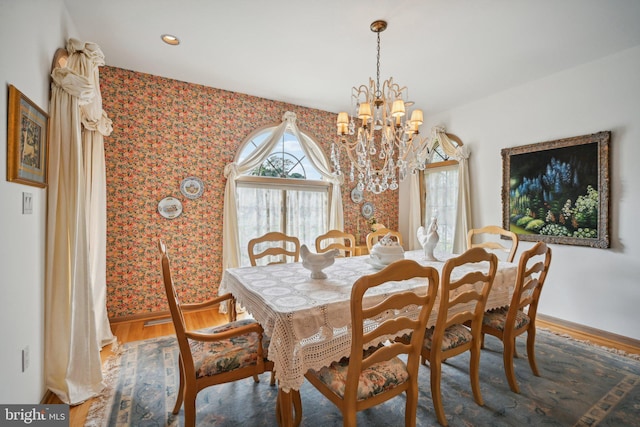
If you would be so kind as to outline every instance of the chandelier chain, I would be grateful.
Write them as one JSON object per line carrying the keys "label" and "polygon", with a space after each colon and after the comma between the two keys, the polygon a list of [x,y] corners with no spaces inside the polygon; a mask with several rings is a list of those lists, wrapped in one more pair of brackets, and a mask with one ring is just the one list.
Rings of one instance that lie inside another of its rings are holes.
{"label": "chandelier chain", "polygon": [[380,31],[378,31],[377,34],[377,57],[376,68],[377,72],[376,89],[376,93],[375,95],[377,99],[381,96],[380,81]]}

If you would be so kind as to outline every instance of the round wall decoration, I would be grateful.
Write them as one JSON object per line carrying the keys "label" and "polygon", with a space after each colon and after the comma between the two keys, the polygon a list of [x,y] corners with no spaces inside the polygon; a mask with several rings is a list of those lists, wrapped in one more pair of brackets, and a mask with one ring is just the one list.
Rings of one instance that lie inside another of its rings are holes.
{"label": "round wall decoration", "polygon": [[370,219],[373,216],[374,212],[374,207],[372,203],[371,202],[367,202],[365,203],[364,203],[361,209],[362,216],[366,219]]}
{"label": "round wall decoration", "polygon": [[356,185],[351,192],[351,198],[354,203],[359,204],[363,199],[363,193]]}
{"label": "round wall decoration", "polygon": [[172,219],[177,217],[181,214],[183,209],[182,204],[177,198],[171,197],[167,197],[158,202],[158,212],[164,217],[168,219]]}
{"label": "round wall decoration", "polygon": [[180,189],[181,193],[188,199],[196,199],[200,197],[203,193],[204,188],[202,180],[196,177],[187,177],[181,182]]}

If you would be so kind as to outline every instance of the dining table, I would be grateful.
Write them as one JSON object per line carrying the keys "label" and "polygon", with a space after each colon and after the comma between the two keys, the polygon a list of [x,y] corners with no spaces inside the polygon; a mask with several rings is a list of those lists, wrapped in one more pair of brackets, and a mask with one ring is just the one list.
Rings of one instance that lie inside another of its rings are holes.
{"label": "dining table", "polygon": [[[276,264],[226,269],[223,273],[219,293],[230,292],[255,320],[262,325],[265,335],[269,336],[268,359],[274,362],[274,373],[278,386],[278,406],[276,412],[280,425],[294,425],[293,409],[293,395],[297,393],[303,384],[305,372],[310,369],[317,370],[349,355],[351,343],[350,325],[351,321],[350,304],[351,289],[356,280],[384,268],[368,255],[350,257],[337,257],[333,264],[323,269],[327,279],[312,279],[309,272],[301,262]],[[500,261],[486,305],[487,310],[510,304],[518,264]],[[405,281],[386,283],[367,293],[365,302],[372,305],[391,294],[427,285],[423,278]],[[422,265],[435,267],[440,274],[447,259],[456,255],[436,254],[437,260],[426,260],[423,249],[404,252],[404,258],[414,260]],[[463,275],[475,269],[488,269],[488,262],[453,270],[455,275]],[[437,317],[438,299],[436,299],[427,327],[434,325]],[[296,414],[298,421],[301,414]]]}

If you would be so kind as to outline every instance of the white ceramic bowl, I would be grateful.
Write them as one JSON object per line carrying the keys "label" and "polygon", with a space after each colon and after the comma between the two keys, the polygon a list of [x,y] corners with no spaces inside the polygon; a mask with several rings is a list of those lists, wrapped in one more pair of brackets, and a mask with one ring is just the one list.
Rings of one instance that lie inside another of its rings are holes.
{"label": "white ceramic bowl", "polygon": [[375,262],[379,264],[386,265],[398,260],[404,259],[404,251],[402,247],[398,245],[388,246],[383,246],[378,243],[373,246],[371,251],[370,256]]}

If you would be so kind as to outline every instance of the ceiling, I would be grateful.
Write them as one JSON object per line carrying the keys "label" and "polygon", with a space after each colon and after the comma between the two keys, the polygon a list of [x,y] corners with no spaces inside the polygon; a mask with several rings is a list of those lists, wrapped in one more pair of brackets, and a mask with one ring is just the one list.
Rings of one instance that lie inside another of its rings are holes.
{"label": "ceiling", "polygon": [[[98,43],[105,55],[107,65],[334,112],[350,109],[351,88],[368,82],[369,77],[376,77],[376,35],[368,28],[375,19],[388,20],[388,29],[381,34],[381,81],[393,75],[395,82],[408,87],[409,98],[428,115],[443,111],[540,78],[640,45],[640,0],[320,0],[316,1],[284,0],[64,0],[76,29],[69,29],[69,36]],[[180,46],[165,45],[160,38],[162,33],[172,33],[181,39]]]}

